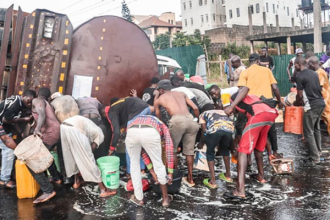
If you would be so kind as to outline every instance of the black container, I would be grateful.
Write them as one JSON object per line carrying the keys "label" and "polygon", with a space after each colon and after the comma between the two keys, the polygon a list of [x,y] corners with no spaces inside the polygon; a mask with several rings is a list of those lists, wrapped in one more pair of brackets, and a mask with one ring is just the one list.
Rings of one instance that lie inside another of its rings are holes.
{"label": "black container", "polygon": [[[173,180],[172,185],[167,185],[168,193],[171,194],[175,194],[179,192],[181,185],[181,183],[184,173],[183,171],[177,170],[175,169],[173,172]],[[162,194],[162,192],[158,183],[158,185],[153,184],[152,186],[152,190],[156,193],[158,194]]]}

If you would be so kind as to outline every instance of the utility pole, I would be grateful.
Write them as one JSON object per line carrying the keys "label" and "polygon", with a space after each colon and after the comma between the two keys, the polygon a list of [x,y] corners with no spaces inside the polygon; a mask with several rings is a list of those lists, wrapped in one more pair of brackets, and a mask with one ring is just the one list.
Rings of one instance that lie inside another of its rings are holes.
{"label": "utility pole", "polygon": [[317,53],[321,53],[322,51],[322,44],[323,46],[322,39],[322,30],[321,11],[321,5],[320,0],[314,0],[313,10],[314,18],[314,52]]}

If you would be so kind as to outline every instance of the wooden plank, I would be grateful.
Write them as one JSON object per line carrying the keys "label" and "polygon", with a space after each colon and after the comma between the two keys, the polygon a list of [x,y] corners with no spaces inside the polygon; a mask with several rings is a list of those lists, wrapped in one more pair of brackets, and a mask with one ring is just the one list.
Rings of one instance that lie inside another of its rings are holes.
{"label": "wooden plank", "polygon": [[19,50],[21,39],[22,31],[23,27],[24,17],[23,13],[20,7],[19,6],[18,10],[15,28],[15,30],[12,30],[15,32],[15,36],[13,37],[12,48],[12,54],[11,65],[12,69],[10,73],[8,88],[7,93],[7,97],[8,97],[14,94],[16,77],[17,73],[17,68],[18,60]]}
{"label": "wooden plank", "polygon": [[[7,53],[9,40],[10,30],[12,21],[13,7],[14,5],[12,4],[7,10],[6,12],[4,26],[4,30],[1,43],[0,58],[0,85],[1,91],[3,90],[2,85],[3,77],[5,69],[6,61],[7,57]],[[3,99],[3,97],[0,98]]]}

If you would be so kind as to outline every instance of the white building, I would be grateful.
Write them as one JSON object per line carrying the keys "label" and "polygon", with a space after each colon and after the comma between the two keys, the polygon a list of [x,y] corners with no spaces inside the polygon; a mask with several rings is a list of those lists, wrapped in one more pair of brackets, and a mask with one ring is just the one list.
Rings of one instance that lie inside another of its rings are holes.
{"label": "white building", "polygon": [[232,1],[227,0],[225,4],[227,20],[226,24],[228,27],[232,27],[232,25],[242,25],[246,26],[249,25],[248,12],[248,7],[250,6],[252,10],[252,21],[253,25],[259,26],[263,26],[263,12],[266,12],[266,20],[267,26],[276,26],[276,14],[279,18],[279,27],[292,27],[292,18],[294,18],[295,25],[300,27],[302,15],[297,6],[301,4],[301,0],[230,0]]}
{"label": "white building", "polygon": [[[218,28],[224,25],[226,21],[226,14],[224,6],[225,0],[181,0],[182,23],[183,31],[187,34],[193,34],[195,29],[199,29],[203,35],[207,29],[208,30]],[[236,0],[231,0],[234,1]]]}

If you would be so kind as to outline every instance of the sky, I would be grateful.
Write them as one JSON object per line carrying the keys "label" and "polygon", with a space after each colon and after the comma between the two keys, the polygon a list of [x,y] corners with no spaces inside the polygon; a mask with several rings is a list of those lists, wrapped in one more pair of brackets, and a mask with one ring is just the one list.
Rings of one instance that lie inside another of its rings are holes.
{"label": "sky", "polygon": [[[48,0],[0,0],[0,8],[8,8],[12,4],[14,4],[14,8],[17,9],[19,5],[23,11],[27,12],[31,12],[35,9],[48,9],[48,10],[64,14],[67,14],[73,25],[75,27],[93,17],[104,15],[112,15],[121,16],[121,4],[122,0],[54,0],[52,1]],[[159,15],[164,12],[175,12],[177,20],[181,20],[181,13],[180,0],[126,0],[126,4],[127,3],[132,15]]]}

